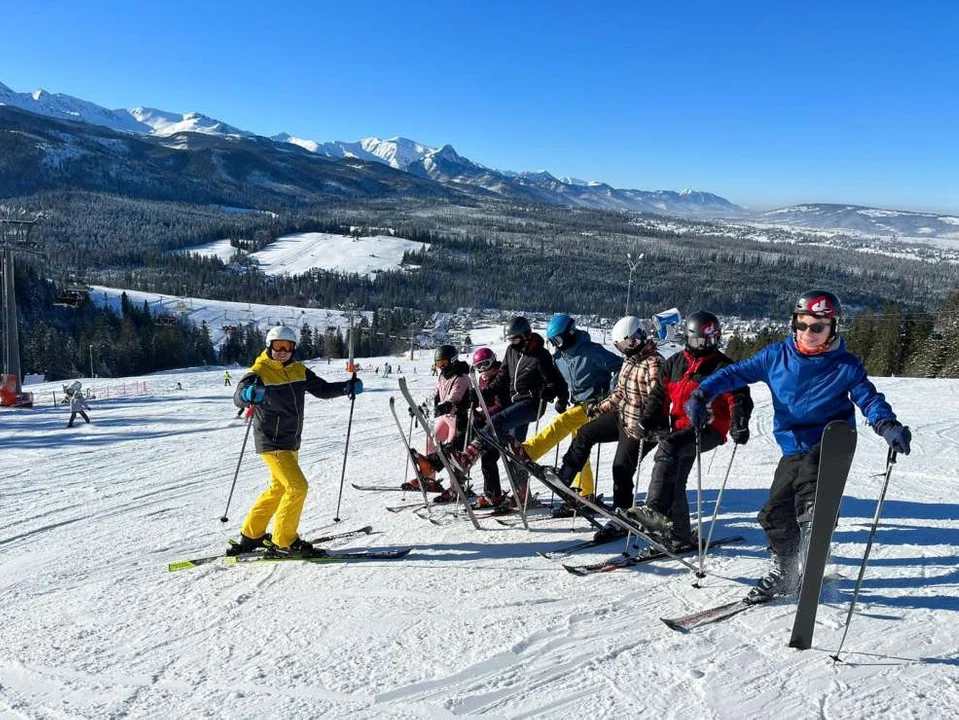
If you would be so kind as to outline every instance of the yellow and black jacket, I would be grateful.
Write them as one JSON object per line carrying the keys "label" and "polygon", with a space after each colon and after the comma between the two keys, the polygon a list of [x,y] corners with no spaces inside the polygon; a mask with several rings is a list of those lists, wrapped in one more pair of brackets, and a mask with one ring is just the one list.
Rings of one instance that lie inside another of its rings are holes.
{"label": "yellow and black jacket", "polygon": [[347,382],[327,383],[300,362],[291,360],[284,364],[270,357],[265,349],[236,386],[234,402],[237,407],[245,407],[246,403],[241,398],[242,391],[251,384],[258,384],[266,388],[263,402],[254,406],[254,436],[256,452],[261,453],[277,450],[299,450],[304,418],[303,412],[305,393],[309,393],[319,398],[331,398],[345,395]]}

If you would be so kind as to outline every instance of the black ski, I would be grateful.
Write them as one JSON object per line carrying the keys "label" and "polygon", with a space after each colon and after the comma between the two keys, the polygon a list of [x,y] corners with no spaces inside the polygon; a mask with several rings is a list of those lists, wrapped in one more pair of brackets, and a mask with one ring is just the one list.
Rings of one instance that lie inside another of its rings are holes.
{"label": "black ski", "polygon": [[824,429],[821,446],[821,453],[812,525],[806,554],[799,600],[789,645],[798,649],[807,649],[811,647],[822,588],[824,573],[828,558],[832,534],[838,519],[842,496],[855,451],[857,436],[855,428],[845,421],[832,421]]}
{"label": "black ski", "polygon": [[362,491],[389,492],[419,492],[419,489],[406,489],[399,486],[391,485],[360,485],[356,483],[351,483],[352,487],[357,490]]}
{"label": "black ski", "polygon": [[[612,571],[669,558],[666,554],[651,547],[647,547],[635,556],[621,555],[599,563],[578,566],[570,565],[562,565],[566,570],[574,575],[583,576]],[[742,542],[746,539],[741,536],[730,536],[711,541],[710,548],[738,542]],[[692,545],[677,551],[677,554],[688,556],[698,552],[698,546]]]}
{"label": "black ski", "polygon": [[599,542],[592,540],[587,540],[576,542],[552,551],[538,551],[537,554],[548,559],[566,556],[584,550],[605,545],[618,540],[622,540],[624,538],[615,538]]}
{"label": "black ski", "polygon": [[[566,500],[574,507],[581,510],[585,508],[591,510],[597,516],[601,516],[627,532],[637,536],[652,547],[657,549],[699,575],[699,571],[697,567],[671,551],[650,535],[646,528],[619,510],[614,511],[583,496],[560,480],[552,469],[518,457],[506,446],[493,443],[497,450],[525,469],[542,483]],[[597,527],[603,527],[597,517],[584,514],[585,519]]]}
{"label": "black ski", "polygon": [[685,633],[701,626],[721,621],[757,606],[742,599],[710,608],[677,618],[661,618],[662,622],[672,629]]}
{"label": "black ski", "polygon": [[[482,529],[469,504],[469,499],[465,492],[464,486],[456,469],[448,458],[441,444],[434,442],[436,451],[447,473],[450,484],[462,503],[467,515],[476,529]],[[420,407],[415,402],[408,388],[405,377],[400,377],[398,381],[398,387],[412,410],[417,421],[426,434],[433,438],[432,430]]]}
{"label": "black ski", "polygon": [[321,555],[304,557],[288,556],[264,552],[248,553],[229,557],[228,562],[239,564],[258,562],[304,562],[314,564],[339,563],[361,561],[388,560],[395,560],[404,558],[413,550],[412,546],[385,550],[365,550],[332,552]]}

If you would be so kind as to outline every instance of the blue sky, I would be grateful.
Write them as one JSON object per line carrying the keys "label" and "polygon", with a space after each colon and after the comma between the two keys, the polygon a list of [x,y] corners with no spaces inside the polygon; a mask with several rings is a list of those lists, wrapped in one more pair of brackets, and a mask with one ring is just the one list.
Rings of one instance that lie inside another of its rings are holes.
{"label": "blue sky", "polygon": [[316,141],[405,136],[436,146],[448,143],[473,160],[500,169],[548,171],[628,188],[708,190],[744,205],[763,209],[801,202],[844,202],[959,214],[959,2],[683,2],[671,7],[655,2],[431,2],[275,3],[275,10],[263,2],[199,3],[61,2],[0,0],[6,30],[0,48],[0,81],[21,93],[41,87],[113,107],[149,106],[179,112],[195,110],[266,136],[283,131]]}

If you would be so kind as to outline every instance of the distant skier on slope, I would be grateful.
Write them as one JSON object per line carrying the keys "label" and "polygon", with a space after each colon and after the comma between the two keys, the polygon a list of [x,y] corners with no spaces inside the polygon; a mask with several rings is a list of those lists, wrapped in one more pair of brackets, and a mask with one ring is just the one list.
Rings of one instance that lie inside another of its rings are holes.
{"label": "distant skier on slope", "polygon": [[82,390],[78,387],[70,396],[70,417],[66,428],[72,428],[76,417],[79,414],[87,424],[91,423],[86,411],[91,409],[85,398]]}
{"label": "distant skier on slope", "polygon": [[298,537],[298,524],[308,490],[308,483],[298,463],[298,453],[301,443],[304,401],[307,392],[318,398],[330,398],[360,394],[364,387],[359,378],[333,383],[321,379],[303,364],[293,359],[298,337],[294,329],[278,324],[267,333],[267,346],[237,385],[233,400],[238,407],[254,406],[254,439],[257,452],[270,471],[270,484],[254,503],[243,524],[239,543],[231,548],[237,553],[249,552],[264,545],[268,525],[273,518],[272,544],[279,552],[294,556],[306,557],[322,551]]}
{"label": "distant skier on slope", "polygon": [[[584,412],[592,419],[577,431],[557,473],[560,480],[569,486],[576,474],[587,462],[593,446],[598,443],[617,441],[616,453],[613,461],[614,507],[626,510],[632,506],[634,495],[633,479],[639,459],[652,449],[656,443],[649,436],[664,425],[662,413],[657,422],[648,421],[644,427],[640,421],[660,382],[660,368],[663,360],[654,341],[649,339],[638,317],[626,315],[613,326],[612,337],[615,347],[625,355],[614,392],[604,400],[593,404]],[[624,535],[617,525],[611,522],[593,535],[596,542],[604,542]]]}
{"label": "distant skier on slope", "polygon": [[[569,389],[569,403],[563,398],[557,399],[555,406],[558,416],[534,437],[526,440],[522,446],[529,459],[538,460],[568,436],[575,432],[589,421],[586,408],[607,396],[623,363],[622,359],[591,340],[588,332],[576,328],[573,318],[566,314],[556,314],[547,325],[547,340],[555,349],[553,360]],[[585,497],[595,493],[593,473],[588,456],[574,484]],[[557,516],[572,516],[572,508],[567,505],[553,513]]]}
{"label": "distant skier on slope", "polygon": [[653,391],[640,423],[643,428],[660,421],[662,410],[669,412],[671,432],[659,441],[645,503],[631,512],[641,523],[652,531],[661,532],[672,531],[663,539],[676,550],[693,545],[686,488],[687,479],[696,459],[696,435],[699,427],[701,452],[707,452],[725,443],[728,433],[736,443],[744,444],[748,439],[748,423],[753,405],[748,389],[744,387],[733,392],[715,393],[703,422],[694,426],[685,415],[684,404],[704,380],[733,361],[719,350],[721,327],[718,318],[712,312],[700,311],[692,314],[685,320],[685,349],[664,361],[661,373],[661,382]]}
{"label": "distant skier on slope", "polygon": [[814,290],[801,294],[793,309],[790,336],[723,370],[704,380],[686,403],[686,412],[693,425],[703,425],[710,401],[719,394],[762,380],[770,387],[774,411],[774,434],[783,454],[776,469],[767,500],[758,517],[772,552],[772,568],[760,579],[747,598],[753,602],[762,602],[779,595],[796,594],[800,579],[800,555],[810,530],[820,463],[820,441],[826,424],[839,419],[855,425],[855,402],[874,429],[897,453],[910,453],[911,431],[900,423],[884,396],[876,390],[860,360],[847,351],[839,332],[841,302],[833,292]]}

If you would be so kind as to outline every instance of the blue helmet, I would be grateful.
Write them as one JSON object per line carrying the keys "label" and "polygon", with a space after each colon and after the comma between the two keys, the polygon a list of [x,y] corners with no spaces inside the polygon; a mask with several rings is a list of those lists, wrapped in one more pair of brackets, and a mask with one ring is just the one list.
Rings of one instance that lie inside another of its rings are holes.
{"label": "blue helmet", "polygon": [[575,341],[575,322],[572,317],[566,314],[560,313],[553,316],[548,324],[546,333],[548,341],[556,347],[561,349],[570,347]]}

